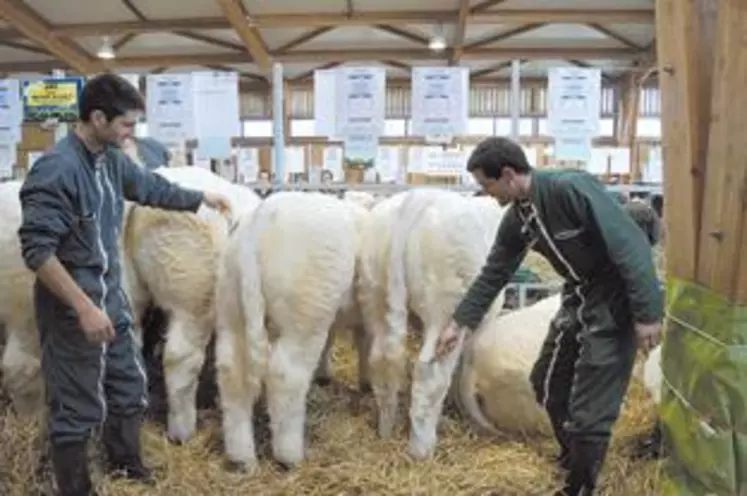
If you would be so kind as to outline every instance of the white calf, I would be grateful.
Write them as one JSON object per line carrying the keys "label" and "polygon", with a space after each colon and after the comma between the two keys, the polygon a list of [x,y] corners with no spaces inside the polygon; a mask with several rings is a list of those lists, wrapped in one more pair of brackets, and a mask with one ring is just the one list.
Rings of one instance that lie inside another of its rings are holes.
{"label": "white calf", "polygon": [[365,208],[365,209],[370,210],[377,202],[376,198],[371,194],[367,192],[361,191],[347,191],[344,195],[344,199],[358,204]]}
{"label": "white calf", "polygon": [[[168,426],[169,436],[173,441],[184,442],[193,435],[196,423],[196,397],[199,375],[205,359],[205,351],[215,328],[215,286],[218,266],[228,233],[228,225],[225,218],[202,206],[197,215],[135,206],[130,208],[123,231],[124,262],[127,292],[133,309],[133,316],[139,340],[142,332],[139,324],[148,305],[152,302],[168,314],[169,320],[163,356],[164,375],[168,399]],[[230,198],[234,212],[243,213],[251,212],[261,201],[251,190],[233,184],[206,170],[192,167],[158,169],[157,173],[182,186],[221,192]]]}
{"label": "white calf", "polygon": [[[436,429],[442,406],[462,344],[444,361],[434,361],[435,345],[441,330],[448,322],[452,313],[483,265],[491,247],[503,212],[494,200],[483,198],[465,198],[456,193],[440,190],[416,190],[394,196],[378,204],[372,211],[363,234],[359,281],[359,294],[365,325],[373,340],[369,364],[372,385],[378,409],[378,432],[383,437],[391,436],[396,416],[398,391],[401,387],[405,358],[405,341],[409,310],[420,318],[424,327],[424,341],[414,370],[410,411],[411,431],[409,451],[414,458],[430,457],[436,442]],[[489,315],[495,315],[503,305],[502,292],[492,306]]]}
{"label": "white calf", "polygon": [[[559,294],[545,298],[532,305],[512,311],[488,323],[474,335],[465,348],[455,389],[457,402],[470,420],[486,432],[497,433],[497,425],[501,431],[526,435],[552,435],[552,429],[546,412],[538,405],[529,377],[549,328],[550,322],[560,308],[561,298]],[[482,401],[478,404],[478,394]]]}
{"label": "white calf", "polygon": [[319,193],[278,192],[264,200],[252,217],[243,217],[228,242],[226,253],[219,271],[217,294],[218,309],[216,355],[218,380],[223,416],[224,443],[229,460],[250,470],[257,466],[253,428],[253,408],[264,382],[271,423],[273,454],[277,461],[287,466],[293,466],[304,459],[304,431],[307,393],[333,322],[349,296],[354,279],[356,247],[356,228],[351,209],[338,199]]}
{"label": "white calf", "polygon": [[640,375],[645,388],[655,403],[659,404],[661,400],[661,392],[663,377],[661,366],[661,345],[658,345],[650,352],[644,364]]}
{"label": "white calf", "polygon": [[[536,396],[530,382],[530,374],[547,334],[551,321],[561,306],[561,296],[557,294],[546,298],[532,305],[518,309],[499,317],[479,330],[465,347],[458,380],[454,383],[457,402],[472,424],[484,431],[494,434],[499,432],[533,436],[552,436],[552,429],[546,412],[536,401]],[[659,403],[659,387],[661,376],[659,361],[659,347],[650,354],[643,367],[637,368],[635,373],[642,381],[655,402]]]}
{"label": "white calf", "polygon": [[[354,341],[358,354],[358,369],[359,393],[365,393],[370,390],[368,366],[368,356],[370,349],[370,339],[364,328],[359,302],[357,284],[354,284],[349,294],[339,312],[333,325],[318,368],[315,374],[315,380],[322,385],[331,382],[331,357],[335,338],[342,333],[352,332]],[[356,232],[356,282],[359,269],[362,242],[361,235],[370,214],[367,208],[361,205],[357,198],[353,199],[345,197],[344,205],[350,210],[355,220]]]}
{"label": "white calf", "polygon": [[42,405],[43,384],[40,375],[39,340],[36,328],[33,301],[33,287],[34,275],[26,268],[22,258],[18,232],[22,219],[22,214],[19,193],[22,184],[19,180],[0,183],[0,296],[0,322],[5,323],[6,344],[2,356],[3,383],[9,394],[14,407],[21,415],[34,414]]}

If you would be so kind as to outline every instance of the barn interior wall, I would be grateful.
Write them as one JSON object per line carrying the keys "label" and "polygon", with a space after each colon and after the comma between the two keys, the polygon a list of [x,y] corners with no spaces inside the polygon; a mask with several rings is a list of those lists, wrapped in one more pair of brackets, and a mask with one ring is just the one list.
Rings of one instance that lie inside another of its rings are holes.
{"label": "barn interior wall", "polygon": [[[510,124],[510,84],[505,81],[497,81],[472,83],[470,92],[469,113],[472,126],[470,134],[459,139],[460,143],[467,146],[477,144],[484,136],[505,134]],[[538,167],[552,166],[552,139],[546,135],[548,91],[546,83],[539,81],[523,82],[521,90],[521,143],[536,150]],[[313,85],[301,84],[290,88],[287,107],[289,127],[287,146],[305,146],[305,170],[322,163],[323,148],[336,145],[313,137],[314,102]],[[257,147],[260,170],[272,169],[271,119],[272,115],[271,93],[256,89],[241,94],[240,109],[245,133],[234,141],[236,146]],[[386,118],[393,130],[382,140],[382,144],[399,147],[400,162],[406,165],[408,160],[408,147],[418,145],[420,140],[409,135],[411,88],[402,84],[388,85],[386,97]],[[622,117],[618,87],[614,84],[604,84],[601,96],[601,118],[605,121],[606,132],[595,141],[595,146],[616,146],[616,129]],[[38,125],[25,124],[17,156],[21,175],[28,166],[27,157],[29,152],[42,151],[54,142],[54,133],[40,129]],[[655,85],[641,88],[638,118],[657,121],[660,113],[659,90]],[[635,164],[631,164],[631,171],[640,171],[649,158],[650,151],[659,146],[659,137],[654,133],[637,139],[632,145]],[[456,182],[458,177],[424,177],[408,175],[410,182]],[[626,183],[641,178],[634,174],[622,174],[615,178]],[[360,180],[358,171],[346,171],[346,180],[353,182]]]}

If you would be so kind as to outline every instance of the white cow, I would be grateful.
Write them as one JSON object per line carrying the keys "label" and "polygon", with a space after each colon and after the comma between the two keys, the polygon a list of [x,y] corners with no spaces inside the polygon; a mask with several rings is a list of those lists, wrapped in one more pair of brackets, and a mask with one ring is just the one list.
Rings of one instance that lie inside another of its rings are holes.
{"label": "white cow", "polygon": [[[497,318],[477,332],[465,347],[458,379],[455,383],[455,391],[457,402],[470,421],[481,430],[494,434],[500,432],[531,436],[552,436],[552,428],[546,412],[536,401],[536,396],[530,381],[530,374],[547,334],[551,321],[561,306],[561,296],[556,294],[529,306],[518,309]],[[658,347],[652,351],[643,367],[638,367],[634,373],[641,379],[655,402],[659,403],[661,374],[659,359],[660,352]]]}
{"label": "white cow", "polygon": [[[164,211],[128,204],[120,244],[123,262],[123,284],[131,302],[137,337],[141,341],[139,322],[149,302],[153,301],[171,315],[164,360],[170,409],[169,430],[174,439],[185,440],[193,433],[195,419],[194,390],[204,357],[204,349],[214,329],[214,286],[217,261],[228,231],[226,220],[211,210],[201,207],[198,215]],[[43,386],[39,371],[39,346],[35,323],[32,298],[33,274],[25,268],[21,255],[17,232],[21,222],[21,209],[18,194],[22,183],[15,181],[0,184],[0,213],[4,228],[0,234],[0,289],[5,296],[0,304],[0,320],[5,321],[7,341],[2,360],[4,384],[9,391],[15,408],[21,413],[33,413],[41,407]],[[223,192],[231,199],[235,213],[249,212],[261,202],[251,190],[236,186],[208,171],[191,167],[159,169],[158,173],[184,186]]]}
{"label": "white cow", "polygon": [[377,203],[377,199],[370,193],[362,191],[346,191],[344,195],[344,199],[350,201],[354,202],[369,210]]}
{"label": "white cow", "polygon": [[[359,298],[366,328],[371,335],[372,345],[369,364],[371,381],[378,409],[378,432],[381,437],[390,437],[395,422],[398,392],[401,388],[405,362],[405,340],[409,312],[415,314],[424,325],[424,341],[414,370],[410,412],[411,434],[409,451],[414,458],[428,458],[435,447],[437,424],[454,368],[461,350],[461,343],[445,361],[434,361],[435,347],[438,336],[471,283],[480,271],[492,245],[503,211],[494,200],[487,198],[466,198],[456,193],[443,190],[413,190],[386,199],[374,207],[363,233],[359,280]],[[502,292],[492,306],[489,315],[498,314],[504,299]]]}
{"label": "white cow", "polygon": [[36,328],[33,301],[33,273],[26,268],[21,255],[21,248],[17,233],[22,221],[22,214],[19,196],[21,181],[0,182],[0,296],[0,321],[4,323],[7,341],[2,356],[3,381],[16,411],[23,415],[31,414],[37,411],[42,401],[43,385],[40,374],[39,347],[39,338]]}
{"label": "white cow", "polygon": [[661,394],[663,375],[661,365],[661,345],[658,345],[650,352],[640,372],[640,376],[646,389],[655,403],[659,404],[661,400]]}
{"label": "white cow", "polygon": [[359,302],[357,285],[360,262],[360,258],[362,251],[362,233],[370,214],[369,209],[360,203],[360,197],[345,198],[343,203],[351,212],[355,220],[356,232],[356,282],[351,289],[349,296],[339,311],[331,331],[317,370],[315,374],[315,379],[318,384],[323,385],[329,383],[332,377],[331,370],[331,359],[335,337],[339,335],[351,332],[358,355],[358,376],[359,386],[358,390],[361,395],[367,393],[370,389],[368,366],[368,355],[370,351],[370,339],[364,328],[362,315]]}
{"label": "white cow", "polygon": [[[132,306],[138,339],[142,342],[139,322],[151,302],[166,312],[169,318],[163,357],[164,376],[168,400],[168,432],[171,439],[178,442],[185,442],[193,435],[196,424],[196,396],[200,371],[204,363],[206,349],[215,329],[215,286],[219,261],[228,235],[229,224],[219,213],[202,206],[197,214],[173,212],[141,206],[131,206],[123,230],[123,240],[126,290]],[[226,194],[236,215],[249,214],[261,203],[259,197],[249,189],[238,186],[206,170],[194,167],[158,168],[157,173],[182,186]]]}
{"label": "white cow", "polygon": [[355,220],[350,207],[338,199],[321,193],[278,192],[265,199],[252,216],[242,217],[236,230],[230,237],[219,273],[217,291],[218,316],[217,323],[216,362],[223,418],[224,445],[230,461],[250,471],[257,466],[253,428],[253,408],[264,383],[271,422],[273,453],[276,460],[285,466],[293,466],[304,459],[304,433],[307,393],[334,320],[351,295],[354,280],[357,238]]}
{"label": "white cow", "polygon": [[530,374],[547,334],[551,321],[560,308],[561,296],[557,294],[547,297],[532,305],[517,309],[486,323],[472,338],[464,348],[459,376],[455,383],[456,401],[470,420],[483,430],[492,433],[500,431],[525,435],[552,435],[552,429],[546,412],[537,404],[536,396],[529,379]]}

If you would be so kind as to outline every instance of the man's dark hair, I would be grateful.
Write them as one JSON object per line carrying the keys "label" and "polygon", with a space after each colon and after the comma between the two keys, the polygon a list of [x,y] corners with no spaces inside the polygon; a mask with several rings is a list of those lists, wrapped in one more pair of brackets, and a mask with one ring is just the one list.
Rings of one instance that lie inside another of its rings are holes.
{"label": "man's dark hair", "polygon": [[143,98],[138,91],[129,81],[122,77],[111,73],[105,73],[88,80],[82,91],[79,104],[79,117],[82,122],[89,122],[92,111],[101,110],[109,121],[130,111],[145,111],[145,104]]}
{"label": "man's dark hair", "polygon": [[509,139],[500,137],[491,137],[480,142],[471,155],[467,164],[467,170],[472,173],[477,169],[482,170],[485,176],[492,179],[499,179],[504,168],[509,167],[518,173],[523,174],[529,173],[532,169],[521,146],[517,143]]}
{"label": "man's dark hair", "polygon": [[633,219],[638,226],[642,229],[652,246],[658,245],[660,239],[660,218],[654,209],[649,205],[640,201],[630,201],[622,207]]}

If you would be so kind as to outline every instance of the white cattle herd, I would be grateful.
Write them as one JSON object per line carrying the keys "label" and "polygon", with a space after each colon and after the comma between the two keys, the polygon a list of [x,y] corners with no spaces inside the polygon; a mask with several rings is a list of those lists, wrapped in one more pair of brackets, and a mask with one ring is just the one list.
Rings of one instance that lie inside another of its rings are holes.
{"label": "white cattle herd", "polygon": [[[548,418],[536,403],[529,381],[530,371],[560,300],[557,295],[501,316],[502,294],[474,336],[443,361],[433,360],[438,334],[485,260],[504,210],[493,200],[444,190],[414,189],[378,201],[367,193],[353,192],[342,199],[316,192],[277,192],[263,201],[248,188],[232,183],[202,168],[162,167],[156,172],[184,186],[222,192],[232,200],[233,218],[229,220],[205,208],[194,215],[129,205],[120,237],[125,286],[137,323],[151,302],[170,314],[163,363],[168,399],[168,431],[171,438],[186,443],[196,429],[196,392],[210,337],[216,332],[216,364],[226,457],[249,471],[257,467],[253,427],[253,407],[264,389],[270,418],[274,459],[289,467],[303,461],[307,393],[315,377],[328,377],[334,335],[352,331],[358,350],[360,391],[372,389],[377,410],[379,436],[393,435],[399,392],[405,379],[405,342],[410,314],[423,321],[423,343],[413,370],[410,413],[410,455],[419,460],[431,456],[437,443],[436,430],[445,398],[450,390],[470,421],[486,430],[551,436]],[[21,220],[18,180],[0,184],[0,321],[5,324],[7,341],[2,358],[3,382],[19,415],[30,415],[43,410],[38,341],[32,302],[33,275],[23,265],[17,233]],[[657,402],[660,376],[656,351],[638,373]]]}

